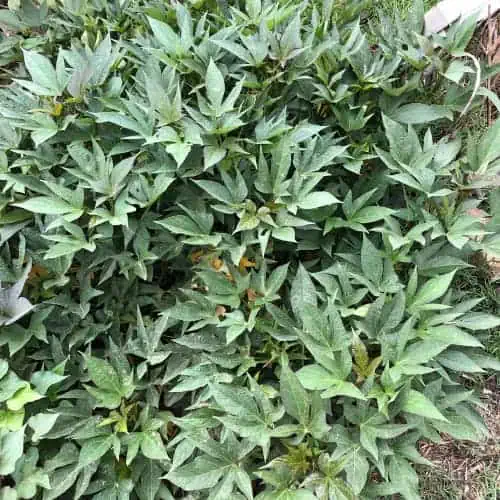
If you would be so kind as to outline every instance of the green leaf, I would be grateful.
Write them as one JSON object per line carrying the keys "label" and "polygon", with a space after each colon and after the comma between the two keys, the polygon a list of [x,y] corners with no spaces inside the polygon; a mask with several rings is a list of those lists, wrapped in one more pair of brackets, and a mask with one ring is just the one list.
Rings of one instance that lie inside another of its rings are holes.
{"label": "green leaf", "polygon": [[300,318],[303,314],[306,306],[310,306],[317,307],[317,298],[315,286],[308,272],[302,264],[300,263],[295,277],[292,282],[291,293],[291,301],[292,309],[295,315]]}
{"label": "green leaf", "polygon": [[485,371],[472,359],[464,353],[456,350],[449,349],[439,355],[438,360],[442,365],[449,369],[457,372],[474,373],[481,373]]}
{"label": "green leaf", "polygon": [[468,313],[468,314],[458,319],[454,322],[457,326],[465,328],[471,330],[475,331],[480,330],[484,330],[497,328],[500,324],[500,317],[496,316],[486,313]]}
{"label": "green leaf", "polygon": [[23,427],[25,413],[24,409],[15,412],[8,410],[0,410],[0,429],[4,429],[8,431],[16,431]]}
{"label": "green leaf", "polygon": [[500,148],[499,144],[500,132],[500,119],[497,119],[493,125],[489,127],[481,141],[478,148],[478,160],[479,164],[478,167],[484,167],[500,156]]}
{"label": "green leaf", "polygon": [[217,460],[207,456],[198,457],[190,463],[170,471],[165,477],[172,483],[186,491],[193,491],[210,488],[215,486],[223,474],[224,470],[224,465]]}
{"label": "green leaf", "polygon": [[64,467],[56,471],[50,478],[51,488],[49,491],[44,492],[44,500],[51,500],[60,498],[75,482],[82,469],[75,465],[72,465],[67,467]]}
{"label": "green leaf", "polygon": [[280,266],[273,270],[266,283],[266,295],[271,296],[278,292],[281,287],[284,283],[286,279],[289,265],[285,264]]}
{"label": "green leaf", "polygon": [[441,119],[453,120],[453,112],[446,106],[422,104],[420,103],[414,103],[412,104],[407,104],[400,107],[390,116],[396,121],[407,124],[422,124]]}
{"label": "green leaf", "polygon": [[431,338],[428,338],[422,341],[416,342],[406,348],[400,360],[400,363],[408,365],[414,365],[428,362],[444,350],[445,350],[448,344],[440,340],[435,340]]}
{"label": "green leaf", "polygon": [[359,223],[364,224],[376,222],[376,221],[385,219],[394,213],[394,210],[386,207],[371,206],[369,207],[365,207],[360,210],[354,215],[353,220]]}
{"label": "green leaf", "polygon": [[78,463],[80,467],[84,467],[100,459],[111,447],[113,443],[114,437],[113,435],[106,435],[104,436],[99,436],[86,440],[83,445],[80,451]]}
{"label": "green leaf", "polygon": [[2,379],[7,373],[9,369],[9,365],[7,361],[3,359],[0,359],[0,379]]}
{"label": "green leaf", "polygon": [[477,11],[464,19],[457,20],[451,28],[450,27],[449,40],[446,41],[450,44],[449,50],[453,52],[461,52],[465,51],[477,27],[479,11]]}
{"label": "green leaf", "polygon": [[304,489],[289,489],[287,488],[283,490],[275,490],[267,492],[263,492],[259,494],[256,498],[256,500],[317,500],[317,498],[312,491]]}
{"label": "green leaf", "polygon": [[36,401],[42,398],[43,396],[32,390],[29,386],[25,386],[17,391],[7,402],[8,409],[14,411],[18,411],[23,408],[27,404],[31,402]]}
{"label": "green leaf", "polygon": [[410,390],[404,400],[402,406],[402,410],[410,413],[432,419],[443,421],[448,421],[428,398],[423,394],[415,390]]}
{"label": "green leaf", "polygon": [[472,347],[483,347],[480,341],[473,336],[452,325],[440,325],[442,326],[432,327],[428,332],[430,339],[442,342],[447,345],[456,345]]}
{"label": "green leaf", "polygon": [[300,208],[307,210],[314,209],[325,206],[330,206],[341,202],[334,196],[330,193],[325,191],[321,192],[318,191],[310,193],[296,205]]}
{"label": "green leaf", "polygon": [[9,371],[7,375],[0,381],[0,402],[6,401],[12,397],[17,391],[29,385],[29,384],[21,379],[13,372]]}
{"label": "green leaf", "polygon": [[[138,485],[136,482],[135,490],[140,500],[155,500],[160,489],[161,485],[161,478],[163,471],[161,467],[153,460],[146,459],[141,470],[140,479]],[[166,500],[174,500],[174,497],[167,491],[162,491],[163,499]]]}
{"label": "green leaf", "polygon": [[442,297],[448,290],[454,277],[456,271],[450,271],[452,272],[428,280],[418,291],[412,303],[412,308],[428,304]]}
{"label": "green leaf", "polygon": [[207,96],[216,112],[220,112],[225,92],[225,85],[224,78],[222,74],[211,58],[206,72],[205,81]]}
{"label": "green leaf", "polygon": [[353,398],[362,400],[366,400],[365,396],[353,383],[345,381],[336,381],[333,385],[320,394],[323,399],[328,399],[339,396],[347,396]]}
{"label": "green leaf", "polygon": [[165,149],[168,153],[172,155],[176,162],[178,167],[182,165],[186,159],[192,148],[192,144],[182,143],[175,143],[167,145]]}
{"label": "green leaf", "polygon": [[309,418],[309,413],[310,405],[308,396],[297,376],[290,369],[287,364],[283,365],[280,380],[280,393],[283,404],[287,413],[301,423],[305,424]]}
{"label": "green leaf", "polygon": [[18,499],[18,495],[16,491],[16,489],[14,489],[9,486],[6,486],[1,489],[0,490],[0,500],[16,500]]}
{"label": "green leaf", "polygon": [[228,205],[232,204],[232,195],[228,189],[223,185],[213,181],[201,180],[197,180],[199,181],[194,181],[198,186],[208,193],[211,197]]}
{"label": "green leaf", "polygon": [[260,14],[262,6],[261,4],[261,0],[245,0],[245,9],[251,19],[257,19],[257,16]]}
{"label": "green leaf", "polygon": [[259,416],[259,411],[254,399],[251,394],[246,388],[239,387],[223,384],[210,385],[211,393],[218,404],[227,412],[232,415],[243,417]]}
{"label": "green leaf", "polygon": [[368,461],[364,455],[359,449],[356,449],[348,455],[349,460],[344,467],[347,477],[347,481],[351,486],[355,494],[359,495],[363,489],[367,481],[370,466]]}
{"label": "green leaf", "polygon": [[167,24],[157,20],[151,17],[147,17],[152,30],[156,38],[165,49],[170,53],[175,53],[179,42],[179,39],[171,27]]}
{"label": "green leaf", "polygon": [[61,382],[67,378],[67,376],[61,375],[52,371],[38,371],[33,374],[31,378],[31,382],[40,394],[45,395],[51,386],[60,382]]}
{"label": "green leaf", "polygon": [[361,425],[360,430],[360,442],[364,449],[368,451],[377,461],[378,459],[378,449],[376,441],[377,436],[376,429],[368,425]]}
{"label": "green leaf", "polygon": [[361,265],[363,272],[373,283],[378,284],[381,282],[383,271],[383,260],[379,254],[379,250],[374,246],[368,237],[364,236],[361,251]]}
{"label": "green leaf", "polygon": [[117,373],[110,363],[102,359],[90,356],[85,356],[85,362],[90,378],[95,385],[100,388],[107,391],[120,393],[122,386],[119,375]]}
{"label": "green leaf", "polygon": [[74,212],[79,214],[84,213],[80,210],[75,208],[63,200],[56,198],[41,196],[31,198],[23,202],[13,204],[13,205],[35,213],[38,213],[52,215],[61,215]]}
{"label": "green leaf", "polygon": [[[383,123],[390,146],[391,154],[396,158],[406,164],[410,164],[411,162],[417,154],[421,153],[421,148],[418,137],[412,127],[405,127],[387,116],[383,114]],[[386,157],[386,153],[377,149],[377,152],[383,161]]]}
{"label": "green leaf", "polygon": [[41,413],[31,417],[28,421],[28,425],[33,429],[34,433],[32,437],[32,441],[36,442],[51,430],[55,424],[59,414],[55,413]]}
{"label": "green leaf", "polygon": [[32,78],[34,83],[38,85],[43,96],[43,88],[46,92],[45,95],[50,96],[57,96],[62,93],[55,69],[49,60],[44,56],[33,51],[29,51],[23,50],[24,60],[26,66]]}
{"label": "green leaf", "polygon": [[217,164],[223,160],[227,153],[227,149],[214,146],[204,146],[204,170],[207,170]]}
{"label": "green leaf", "polygon": [[4,433],[0,433],[0,475],[6,476],[13,473],[15,469],[17,461],[20,459],[23,454],[24,434],[25,429],[23,426],[21,429]]}
{"label": "green leaf", "polygon": [[459,82],[466,73],[473,73],[473,70],[467,65],[461,61],[457,60],[453,60],[448,67],[444,75],[448,79],[458,84]]}
{"label": "green leaf", "polygon": [[143,434],[140,446],[142,453],[148,458],[152,460],[168,460],[168,456],[166,452],[165,446],[163,442],[159,433],[154,431],[144,432]]}
{"label": "green leaf", "polygon": [[298,379],[304,388],[311,390],[324,390],[330,388],[338,380],[333,375],[324,368],[316,364],[308,365],[300,369],[296,374]]}
{"label": "green leaf", "polygon": [[184,215],[176,215],[163,220],[157,221],[157,223],[166,228],[174,234],[178,234],[190,236],[198,236],[204,233],[200,227],[190,218]]}

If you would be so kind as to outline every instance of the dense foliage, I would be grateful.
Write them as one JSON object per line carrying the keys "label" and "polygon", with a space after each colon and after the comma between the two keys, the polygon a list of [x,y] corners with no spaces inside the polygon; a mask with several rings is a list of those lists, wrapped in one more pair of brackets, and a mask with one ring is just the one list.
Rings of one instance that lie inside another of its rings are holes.
{"label": "dense foliage", "polygon": [[[2,187],[0,225],[0,498],[189,499],[237,499],[286,500],[377,498],[398,493],[407,499],[418,499],[418,480],[412,464],[426,464],[417,450],[418,439],[438,440],[443,431],[459,439],[480,439],[486,431],[475,409],[479,397],[462,383],[461,374],[499,368],[482,350],[483,331],[500,325],[497,317],[474,311],[479,300],[467,300],[452,287],[456,271],[468,267],[475,252],[499,253],[499,196],[493,191],[489,202],[469,196],[478,188],[488,187],[500,163],[500,120],[481,138],[452,133],[454,119],[489,94],[480,84],[486,73],[473,56],[464,52],[476,26],[473,18],[430,40],[422,34],[423,6],[417,0],[406,20],[384,20],[376,26],[358,19],[366,2],[254,0],[169,2],[157,0],[65,0],[46,6],[23,0],[0,12],[0,72],[0,181]],[[494,218],[486,228],[469,210],[480,206],[491,211]]]}

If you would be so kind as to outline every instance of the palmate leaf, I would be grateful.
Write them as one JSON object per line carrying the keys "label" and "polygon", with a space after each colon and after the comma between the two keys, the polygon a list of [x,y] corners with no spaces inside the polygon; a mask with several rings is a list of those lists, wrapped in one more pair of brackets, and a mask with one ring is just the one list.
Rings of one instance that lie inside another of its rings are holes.
{"label": "palmate leaf", "polygon": [[233,435],[229,434],[226,442],[222,444],[212,441],[201,435],[192,435],[192,444],[203,450],[205,454],[196,458],[192,462],[170,471],[165,477],[188,492],[208,488],[212,488],[212,494],[230,496],[235,490],[240,492],[248,499],[253,498],[252,487],[250,477],[241,462],[247,453],[252,450],[254,446],[239,446]]}
{"label": "palmate leaf", "polygon": [[281,463],[275,463],[271,469],[257,472],[256,475],[262,479],[267,485],[266,490],[259,494],[256,498],[260,499],[268,500],[272,498],[279,498],[283,500],[306,500],[316,498],[312,490],[305,488],[297,487],[291,483],[293,482],[293,473],[289,466]]}
{"label": "palmate leaf", "polygon": [[95,398],[99,406],[103,406],[112,409],[119,406],[123,398],[129,397],[134,392],[133,377],[133,373],[122,375],[117,372],[113,366],[107,361],[91,356],[85,356],[85,363],[91,380],[96,386],[85,385],[86,390]]}

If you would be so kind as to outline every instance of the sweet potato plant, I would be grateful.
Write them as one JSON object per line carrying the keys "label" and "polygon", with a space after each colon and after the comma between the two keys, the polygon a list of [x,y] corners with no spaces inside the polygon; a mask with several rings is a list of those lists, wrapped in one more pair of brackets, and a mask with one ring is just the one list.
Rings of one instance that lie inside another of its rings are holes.
{"label": "sweet potato plant", "polygon": [[[478,397],[465,375],[499,368],[482,350],[485,332],[500,325],[498,317],[475,311],[479,301],[467,299],[454,286],[455,273],[470,266],[476,252],[500,253],[498,192],[492,191],[490,200],[477,196],[493,182],[500,165],[500,120],[481,137],[453,130],[455,121],[488,97],[499,102],[482,84],[491,72],[466,50],[475,28],[475,18],[453,26],[446,35],[423,36],[423,2],[415,1],[407,19],[365,19],[366,2],[323,0],[57,0],[49,3],[21,0],[0,11],[0,281],[0,499],[29,499],[343,500],[392,497],[419,499],[416,465],[428,463],[418,452],[418,440],[439,440],[441,432],[466,440],[481,439],[486,430],[477,412]],[[480,206],[494,217],[487,226],[470,211]]]}

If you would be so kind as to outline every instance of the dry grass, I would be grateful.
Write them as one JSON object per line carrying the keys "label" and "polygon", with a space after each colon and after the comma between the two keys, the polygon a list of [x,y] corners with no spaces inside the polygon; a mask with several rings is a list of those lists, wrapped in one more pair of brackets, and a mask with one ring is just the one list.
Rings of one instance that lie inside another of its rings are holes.
{"label": "dry grass", "polygon": [[487,380],[482,393],[484,407],[480,410],[490,433],[488,439],[478,443],[466,441],[456,441],[445,435],[440,444],[422,442],[420,448],[421,454],[436,465],[435,469],[427,468],[421,472],[422,490],[422,497],[427,500],[449,499],[460,500],[495,500],[500,490],[500,387],[496,384],[495,376]]}
{"label": "dry grass", "polygon": [[[490,16],[484,24],[480,34],[480,47],[489,67],[500,63],[500,15]],[[498,74],[494,77],[489,79],[487,83],[487,88],[498,95],[500,90],[500,78]],[[496,114],[495,109],[492,103],[488,100],[486,107],[487,119],[488,125],[492,124]]]}

